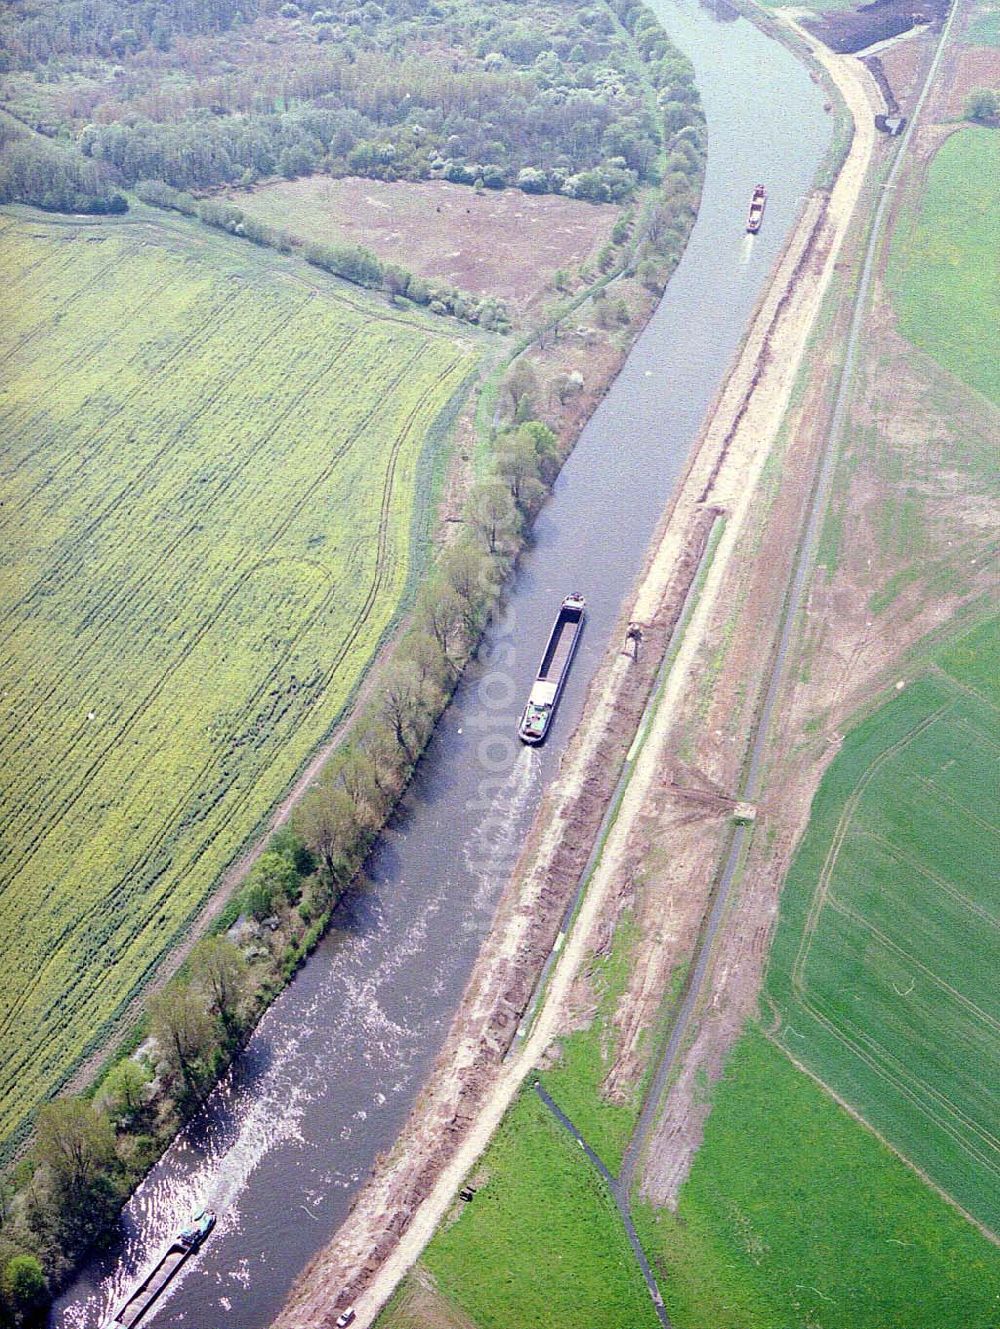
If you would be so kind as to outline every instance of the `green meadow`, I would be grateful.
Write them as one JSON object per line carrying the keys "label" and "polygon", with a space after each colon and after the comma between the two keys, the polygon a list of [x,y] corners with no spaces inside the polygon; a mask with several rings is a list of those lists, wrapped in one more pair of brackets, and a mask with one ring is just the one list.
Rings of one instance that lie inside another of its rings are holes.
{"label": "green meadow", "polygon": [[906,215],[895,231],[889,256],[887,279],[903,335],[996,404],[1000,404],[1000,361],[996,354],[996,330],[1000,325],[1000,211],[996,206],[996,186],[1000,173],[1000,134],[990,128],[965,126],[949,136],[933,157],[915,213]]}
{"label": "green meadow", "polygon": [[[613,1200],[584,1153],[528,1087],[503,1121],[477,1172],[478,1192],[456,1217],[441,1227],[422,1258],[441,1296],[462,1314],[459,1323],[492,1329],[576,1329],[589,1324],[654,1329],[658,1322]],[[398,1302],[379,1320],[379,1329],[401,1329],[415,1321],[407,1314],[408,1291],[405,1285]]]}
{"label": "green meadow", "polygon": [[716,1089],[703,1143],[680,1197],[677,1213],[639,1209],[636,1224],[656,1268],[672,1325],[680,1329],[990,1329],[1000,1321],[1000,1252],[756,1029],[752,1028],[739,1042]]}
{"label": "green meadow", "polygon": [[0,404],[0,608],[4,621],[0,753],[6,778],[0,808],[0,948],[7,959],[0,982],[0,1141],[8,1140],[94,1046],[202,905],[218,878],[345,707],[412,584],[426,529],[431,481],[451,413],[476,365],[481,343],[451,324],[434,327],[330,282],[300,282],[257,250],[198,232],[138,223],[78,224],[0,216],[5,281]]}
{"label": "green meadow", "polygon": [[765,991],[777,1015],[778,1039],[963,1208],[993,1231],[1000,1230],[1000,993],[995,982],[1000,912],[1000,886],[995,869],[1000,849],[997,790],[1000,620],[990,619],[939,652],[921,673],[846,736],[815,797],[810,823],[786,882]]}

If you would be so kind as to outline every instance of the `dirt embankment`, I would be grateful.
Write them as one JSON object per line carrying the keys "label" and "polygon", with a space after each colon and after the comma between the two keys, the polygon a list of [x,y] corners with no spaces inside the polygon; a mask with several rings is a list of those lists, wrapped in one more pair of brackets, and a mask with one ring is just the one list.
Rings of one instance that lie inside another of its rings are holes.
{"label": "dirt embankment", "polygon": [[843,54],[858,52],[906,32],[917,25],[934,25],[939,29],[947,15],[951,0],[870,0],[851,9],[833,11],[804,20],[804,25],[835,52]]}

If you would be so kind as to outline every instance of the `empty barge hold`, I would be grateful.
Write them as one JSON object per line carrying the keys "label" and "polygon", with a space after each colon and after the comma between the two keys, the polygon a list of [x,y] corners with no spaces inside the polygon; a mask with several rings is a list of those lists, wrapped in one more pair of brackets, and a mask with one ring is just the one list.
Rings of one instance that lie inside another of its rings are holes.
{"label": "empty barge hold", "polygon": [[582,596],[574,594],[564,599],[549,638],[538,673],[518,728],[519,737],[527,744],[536,745],[541,743],[545,738],[572,662],[582,629],[586,603]]}
{"label": "empty barge hold", "polygon": [[747,232],[755,234],[760,230],[766,201],[766,190],[763,184],[758,184],[755,188],[751,202],[746,227]]}
{"label": "empty barge hold", "polygon": [[138,1323],[187,1259],[196,1252],[215,1224],[216,1216],[212,1211],[205,1210],[195,1215],[190,1224],[181,1231],[153,1269],[118,1311],[110,1324],[109,1329],[119,1325],[129,1329]]}

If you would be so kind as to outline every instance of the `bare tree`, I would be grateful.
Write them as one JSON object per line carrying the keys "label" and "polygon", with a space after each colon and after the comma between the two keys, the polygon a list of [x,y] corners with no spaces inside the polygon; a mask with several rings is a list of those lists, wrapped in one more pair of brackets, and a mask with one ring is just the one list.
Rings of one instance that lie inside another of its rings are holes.
{"label": "bare tree", "polygon": [[322,781],[312,787],[300,804],[296,814],[296,827],[318,860],[329,882],[333,880],[338,864],[356,844],[359,830],[357,811],[353,800],[343,788],[331,786],[328,782]]}
{"label": "bare tree", "polygon": [[354,806],[358,821],[368,828],[376,827],[381,821],[387,807],[386,796],[378,781],[375,759],[371,753],[357,743],[352,743],[343,754],[337,768],[336,774]]}
{"label": "bare tree", "polygon": [[424,727],[427,721],[426,688],[418,669],[411,661],[401,661],[390,671],[382,688],[379,701],[379,710],[409,764],[414,765],[426,733]]}
{"label": "bare tree", "polygon": [[447,549],[442,561],[442,569],[447,581],[462,602],[464,627],[467,638],[471,640],[475,638],[482,624],[485,610],[495,594],[496,582],[496,570],[490,559],[479,549],[466,541]]}
{"label": "bare tree", "polygon": [[405,659],[414,665],[424,686],[425,701],[429,709],[440,701],[452,676],[452,669],[438,641],[427,631],[417,627],[404,641]]}
{"label": "bare tree", "polygon": [[516,434],[505,437],[497,459],[497,472],[506,485],[517,507],[524,513],[534,512],[542,501],[546,489],[539,479],[539,460],[533,440],[519,430]]}
{"label": "bare tree", "polygon": [[463,602],[453,587],[446,582],[436,580],[424,587],[418,606],[418,619],[437,643],[452,673],[457,672],[458,662],[452,652],[464,646],[463,615]]}
{"label": "bare tree", "polygon": [[504,389],[511,408],[511,413],[514,419],[522,418],[538,393],[538,379],[531,362],[522,356],[513,364],[504,381]]}

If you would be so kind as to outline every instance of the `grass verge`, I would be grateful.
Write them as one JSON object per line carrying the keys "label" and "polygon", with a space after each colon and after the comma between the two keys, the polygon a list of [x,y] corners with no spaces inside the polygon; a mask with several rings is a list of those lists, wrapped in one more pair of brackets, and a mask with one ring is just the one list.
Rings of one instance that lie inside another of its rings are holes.
{"label": "grass verge", "polygon": [[995,205],[996,182],[1000,173],[1000,134],[991,128],[967,126],[949,136],[933,158],[916,215],[905,218],[895,230],[886,274],[904,336],[994,403],[1000,404],[1000,362],[995,353],[995,330],[1000,324],[1000,215]]}

